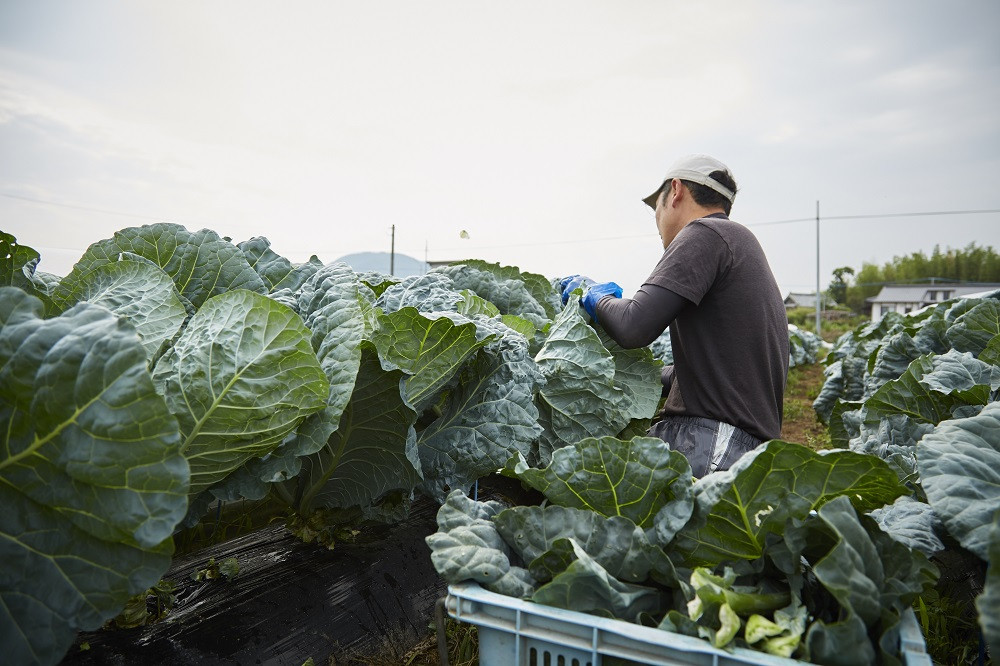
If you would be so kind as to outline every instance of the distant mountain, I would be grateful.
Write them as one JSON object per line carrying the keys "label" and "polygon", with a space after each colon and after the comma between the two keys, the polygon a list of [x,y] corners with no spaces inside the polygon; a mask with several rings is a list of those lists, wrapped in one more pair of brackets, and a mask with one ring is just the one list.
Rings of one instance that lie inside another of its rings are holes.
{"label": "distant mountain", "polygon": [[[386,274],[390,273],[391,254],[384,252],[364,252],[346,255],[335,260],[339,262],[346,262],[355,272],[362,273],[368,271],[376,271]],[[405,255],[396,253],[394,258],[393,267],[393,274],[397,277],[404,277],[426,273],[429,267],[427,263]]]}

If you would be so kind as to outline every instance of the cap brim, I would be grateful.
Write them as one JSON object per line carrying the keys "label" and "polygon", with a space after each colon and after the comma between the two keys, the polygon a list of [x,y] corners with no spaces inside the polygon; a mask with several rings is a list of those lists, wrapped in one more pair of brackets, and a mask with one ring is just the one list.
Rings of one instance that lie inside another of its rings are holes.
{"label": "cap brim", "polygon": [[641,200],[655,211],[657,202],[659,195],[663,189],[662,185],[653,192],[653,193]]}

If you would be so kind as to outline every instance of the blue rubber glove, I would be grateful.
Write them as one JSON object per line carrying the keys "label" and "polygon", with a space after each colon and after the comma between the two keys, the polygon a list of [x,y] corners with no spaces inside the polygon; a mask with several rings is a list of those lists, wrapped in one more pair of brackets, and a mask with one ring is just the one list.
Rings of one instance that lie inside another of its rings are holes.
{"label": "blue rubber glove", "polygon": [[575,278],[580,277],[578,274],[573,274],[563,277],[560,281],[560,292],[564,291],[567,285]]}
{"label": "blue rubber glove", "polygon": [[594,281],[587,277],[580,275],[572,275],[564,278],[560,281],[562,292],[561,297],[564,305],[568,302],[568,298],[572,291],[579,288],[585,291]]}
{"label": "blue rubber glove", "polygon": [[610,295],[616,298],[622,298],[622,288],[617,284],[613,282],[599,283],[589,285],[585,291],[581,303],[594,322],[598,322],[596,314],[596,304],[604,297]]}

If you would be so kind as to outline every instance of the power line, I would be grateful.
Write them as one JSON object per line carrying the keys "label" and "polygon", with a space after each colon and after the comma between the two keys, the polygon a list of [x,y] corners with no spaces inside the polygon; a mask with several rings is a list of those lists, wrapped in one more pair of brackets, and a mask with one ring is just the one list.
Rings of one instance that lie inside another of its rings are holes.
{"label": "power line", "polygon": [[[435,252],[445,252],[557,245],[651,238],[652,233],[583,238],[570,238],[548,241],[539,241],[483,246],[461,246],[441,248],[435,248]],[[160,222],[169,221],[186,224],[203,225],[203,223],[164,217],[153,216],[80,205],[56,202],[19,195],[0,192],[0,196],[41,205],[45,205]],[[992,214],[1000,213],[1000,209],[967,209],[948,211],[919,211],[915,212],[827,216],[821,217],[821,221],[879,219],[925,216]],[[747,227],[757,227],[809,222],[814,222],[816,217],[758,222],[740,223]]]}
{"label": "power line", "polygon": [[[81,205],[62,203],[6,193],[0,193],[4,197],[38,204],[121,216],[163,222],[169,218],[131,213]],[[649,234],[633,235],[579,239],[567,239],[551,241],[528,242],[502,245],[482,246],[467,246],[451,248],[439,248],[439,250],[467,250],[490,249],[500,247],[527,247],[539,245],[562,244],[569,242],[590,242],[642,238],[647,238]],[[48,248],[52,249],[68,249],[66,248]],[[174,220],[182,222],[184,220]]]}
{"label": "power line", "polygon": [[810,222],[816,221],[814,216],[810,218],[800,218],[785,220],[764,222],[752,223],[746,223],[742,226],[750,227],[761,226],[780,225],[793,223]]}
{"label": "power line", "polygon": [[981,209],[977,210],[939,211],[930,211],[903,213],[874,214],[860,215],[824,216],[822,220],[872,219],[903,217],[927,216],[959,215],[1000,213],[1000,209]]}
{"label": "power line", "polygon": [[560,245],[574,243],[585,243],[603,241],[624,240],[642,238],[650,238],[652,234],[648,233],[646,234],[640,234],[604,237],[572,238],[548,241],[536,241],[498,245],[480,246],[459,246],[444,248],[436,248],[435,251],[472,250],[504,248],[523,247],[531,247],[543,245]]}
{"label": "power line", "polygon": [[[652,234],[635,234],[618,236],[566,239],[554,241],[541,241],[500,245],[469,247],[436,248],[438,252],[445,251],[490,249],[545,245],[622,240],[628,240],[640,238],[649,238]],[[975,210],[940,211],[928,211],[909,213],[898,213],[832,216],[821,216],[820,221],[837,220],[850,220],[873,219],[920,216],[965,215],[974,214],[991,214],[1000,213],[1000,209],[977,209]],[[755,227],[807,222],[816,222],[816,217],[760,222],[740,223],[747,227]]]}
{"label": "power line", "polygon": [[[161,222],[169,220],[168,218],[145,215],[112,210],[87,206],[49,201],[25,196],[6,193],[0,193],[1,196],[12,199],[20,200],[37,204],[99,213]],[[197,222],[173,219],[177,222],[183,222],[187,224],[202,224]]]}
{"label": "power line", "polygon": [[[821,216],[820,221],[839,220],[850,220],[873,219],[906,217],[981,214],[1000,213],[1000,209],[977,209],[975,210],[940,211],[927,211],[904,213],[871,214],[857,215]],[[817,218],[800,218],[785,220],[754,223],[744,223],[746,227],[777,225],[801,222],[813,222]]]}
{"label": "power line", "polygon": [[53,247],[47,246],[41,246],[32,244],[31,247],[35,250],[40,252],[44,250],[45,251],[64,252],[81,252],[82,250],[78,248]]}

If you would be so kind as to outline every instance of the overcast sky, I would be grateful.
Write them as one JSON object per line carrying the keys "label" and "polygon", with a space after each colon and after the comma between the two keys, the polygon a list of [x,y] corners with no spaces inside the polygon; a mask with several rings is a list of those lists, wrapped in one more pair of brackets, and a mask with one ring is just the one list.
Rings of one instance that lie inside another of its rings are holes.
{"label": "overcast sky", "polygon": [[[769,223],[796,219],[822,217],[1000,209],[1000,3],[993,1],[610,1],[230,2],[67,2],[0,0],[0,228],[42,253],[41,270],[64,275],[88,245],[126,227],[162,221],[212,229],[237,241],[265,235],[276,251],[298,262],[316,253],[324,262],[359,251],[389,251],[394,224],[396,251],[424,260],[479,258],[554,277],[574,273],[620,282],[628,295],[642,283],[662,251],[651,211],[639,201],[657,186],[674,158],[690,152],[710,153],[731,166],[740,188],[731,218],[749,226],[761,241],[782,291],[812,291],[816,282],[816,222]],[[1000,249],[1000,213],[821,221],[821,287],[827,288],[833,268],[974,242]]]}

